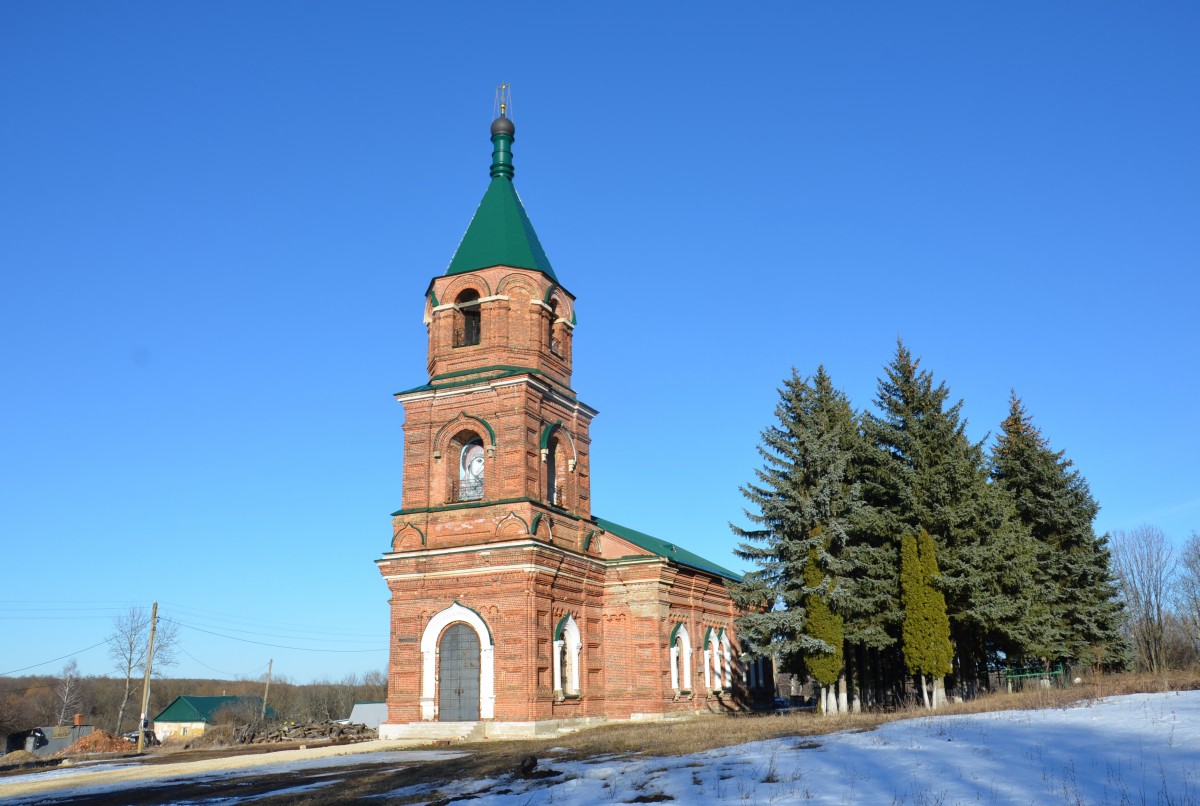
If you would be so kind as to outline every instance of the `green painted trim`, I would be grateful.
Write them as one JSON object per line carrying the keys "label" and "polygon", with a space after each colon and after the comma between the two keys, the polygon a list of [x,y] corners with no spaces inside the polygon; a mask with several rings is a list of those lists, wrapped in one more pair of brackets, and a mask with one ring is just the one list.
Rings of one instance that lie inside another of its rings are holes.
{"label": "green painted trim", "polygon": [[[396,393],[392,396],[398,397],[422,391],[432,391],[486,382],[516,375],[525,374],[539,376],[558,388],[568,399],[577,400],[577,396],[574,390],[538,368],[501,365],[491,365],[483,367],[441,374],[432,377],[428,383]],[[464,381],[448,383],[438,383],[446,379],[467,376],[472,376],[485,374],[489,377],[471,378]]]}
{"label": "green painted trim", "polygon": [[548,441],[553,430],[562,426],[563,421],[560,419],[551,424],[549,424],[543,432],[540,441],[540,449],[545,451],[548,447]]}
{"label": "green painted trim", "polygon": [[532,536],[536,536],[538,527],[545,514],[540,512],[535,515],[529,528],[529,534]]}
{"label": "green painted trim", "polygon": [[558,622],[555,628],[553,640],[557,641],[562,639],[562,633],[565,627],[566,622],[574,616],[569,610]]}
{"label": "green painted trim", "polygon": [[550,300],[552,295],[555,290],[561,287],[556,283],[552,283],[548,288],[545,294],[543,299],[543,303],[549,305]]}
{"label": "green painted trim", "polygon": [[571,324],[573,328],[577,326],[577,318],[576,313],[573,309],[572,313]]}
{"label": "green painted trim", "polygon": [[598,530],[592,528],[585,537],[583,544],[583,549],[586,553],[589,549],[594,536],[598,533]]}
{"label": "green painted trim", "polygon": [[585,520],[566,511],[547,505],[545,501],[530,497],[517,497],[513,498],[482,501],[461,502],[435,507],[417,507],[398,510],[390,514],[394,517],[404,515],[436,513],[461,509],[471,509],[490,506],[500,506],[518,503],[531,503],[543,508],[551,509],[557,514],[572,520],[594,525],[593,520]]}
{"label": "green painted trim", "polygon": [[428,297],[430,298],[433,309],[439,306],[438,300],[435,292],[431,288],[428,293]]}
{"label": "green painted trim", "polygon": [[488,634],[488,638],[491,645],[495,646],[494,638],[489,623],[478,610],[455,600],[454,604],[458,605],[476,614],[484,624]]}
{"label": "green painted trim", "polygon": [[477,421],[484,426],[488,433],[493,447],[496,445],[496,437],[495,432],[491,425],[483,418],[468,414],[466,411],[462,411],[461,415],[466,418]]}
{"label": "green painted trim", "polygon": [[[427,545],[427,539],[425,533],[415,524],[411,521],[407,521],[400,531],[404,531],[406,528],[410,527],[420,535],[422,547]],[[393,540],[393,545],[394,543],[395,537]]]}
{"label": "green painted trim", "polygon": [[676,640],[679,630],[684,626],[682,622],[678,622],[675,626],[671,631],[669,636],[668,647],[673,646]]}

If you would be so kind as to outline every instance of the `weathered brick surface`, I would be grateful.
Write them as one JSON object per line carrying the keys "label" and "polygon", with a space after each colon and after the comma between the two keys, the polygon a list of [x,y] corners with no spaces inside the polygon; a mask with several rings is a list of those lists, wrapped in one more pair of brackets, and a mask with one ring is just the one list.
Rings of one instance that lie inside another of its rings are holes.
{"label": "weathered brick surface", "polygon": [[[517,722],[578,717],[626,718],[631,715],[741,708],[749,701],[739,664],[730,690],[711,692],[704,686],[704,637],[709,627],[730,634],[734,664],[740,654],[733,623],[737,612],[719,576],[666,561],[600,529],[591,519],[589,425],[595,412],[577,400],[570,387],[573,298],[540,273],[501,267],[434,280],[426,308],[431,389],[400,395],[406,411],[402,509],[393,517],[393,544],[378,564],[391,592],[391,650],[388,704],[391,724],[421,720],[422,636],[433,617],[456,603],[475,611],[486,624],[494,649],[495,720]],[[553,679],[554,628],[570,613],[579,629],[579,697],[561,696]],[[476,437],[485,444],[483,497],[462,502],[456,494],[462,445]],[[672,688],[669,639],[673,628],[682,622],[691,638],[691,680]],[[467,291],[479,296],[480,338],[478,345],[455,346],[462,312],[453,305]]]}

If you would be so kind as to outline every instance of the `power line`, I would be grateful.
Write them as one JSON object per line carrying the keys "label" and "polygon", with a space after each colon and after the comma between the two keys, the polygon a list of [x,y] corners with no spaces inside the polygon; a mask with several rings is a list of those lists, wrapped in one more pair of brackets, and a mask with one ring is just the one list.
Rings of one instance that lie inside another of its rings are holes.
{"label": "power line", "polygon": [[240,673],[236,673],[218,669],[207,664],[200,660],[190,653],[181,647],[176,647],[183,653],[200,665],[212,671],[232,677],[248,677],[253,673],[261,669],[265,665],[254,668],[248,672]]}
{"label": "power line", "polygon": [[259,627],[290,630],[310,634],[314,632],[322,632],[344,637],[350,633],[356,633],[364,635],[370,635],[372,631],[364,630],[347,630],[343,627],[327,629],[316,629],[310,624],[299,624],[273,620],[250,617],[183,605],[163,600],[164,607],[170,607],[173,613],[181,611],[201,618],[221,620],[247,627]]}
{"label": "power line", "polygon": [[68,657],[82,653],[103,645],[107,643],[107,639],[85,648],[50,660],[13,670],[0,672],[0,676],[4,676],[29,669],[35,668],[39,666],[43,666]]}
{"label": "power line", "polygon": [[[299,629],[295,630],[300,635],[288,634],[268,633],[228,626],[207,624],[204,626],[216,626],[220,629],[230,632],[247,634],[259,637],[267,637],[289,639],[303,638],[310,641],[319,642],[344,642],[347,636],[326,638],[320,637],[311,637],[305,634],[305,631]],[[378,633],[363,633],[361,637],[368,640],[378,637]],[[176,619],[165,618],[161,620],[179,623]]]}
{"label": "power line", "polygon": [[346,650],[313,648],[281,645],[266,642],[262,642],[214,632],[177,621],[172,622],[181,627],[232,640],[264,646],[300,651],[331,653],[361,653],[386,651],[385,647],[370,649]]}

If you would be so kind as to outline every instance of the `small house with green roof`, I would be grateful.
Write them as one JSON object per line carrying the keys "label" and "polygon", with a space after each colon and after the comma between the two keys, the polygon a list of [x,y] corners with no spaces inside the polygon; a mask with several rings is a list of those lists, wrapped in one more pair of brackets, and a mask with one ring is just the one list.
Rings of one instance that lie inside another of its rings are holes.
{"label": "small house with green roof", "polygon": [[771,674],[762,661],[748,662],[735,626],[740,612],[725,588],[738,575],[682,546],[592,514],[589,425],[598,412],[580,399],[572,385],[573,340],[578,322],[574,298],[551,265],[515,187],[512,153],[515,131],[502,90],[491,132],[492,158],[487,189],[448,267],[425,287],[424,319],[428,333],[428,380],[396,394],[405,411],[402,504],[392,515],[392,539],[377,564],[390,592],[391,634],[387,720],[379,726],[381,738],[539,734],[602,720],[674,717],[745,709],[770,700]]}
{"label": "small house with green roof", "polygon": [[[154,732],[159,741],[187,741],[203,734],[223,712],[232,712],[242,721],[251,721],[263,712],[263,699],[256,696],[203,696],[183,695],[177,697],[152,720]],[[268,706],[265,714],[270,718],[275,717],[275,712]]]}

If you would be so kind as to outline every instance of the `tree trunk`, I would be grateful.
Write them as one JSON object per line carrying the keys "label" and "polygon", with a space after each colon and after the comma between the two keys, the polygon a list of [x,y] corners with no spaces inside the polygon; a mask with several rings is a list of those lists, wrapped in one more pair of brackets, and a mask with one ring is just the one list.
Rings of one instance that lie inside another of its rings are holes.
{"label": "tree trunk", "polygon": [[848,713],[849,709],[847,694],[847,677],[844,667],[838,679],[838,711],[843,714]]}
{"label": "tree trunk", "polygon": [[919,673],[915,676],[917,684],[921,691],[922,703],[926,709],[931,709],[931,705],[926,684],[924,673]]}
{"label": "tree trunk", "polygon": [[944,676],[933,677],[933,707],[936,711],[945,704],[944,682]]}
{"label": "tree trunk", "polygon": [[121,731],[123,720],[123,716],[132,694],[132,689],[131,676],[127,675],[125,679],[124,691],[120,706],[118,710],[116,725],[114,733],[120,737]]}
{"label": "tree trunk", "polygon": [[855,646],[847,654],[847,658],[853,658],[853,670],[851,686],[851,712],[856,714],[861,712],[863,692],[863,668],[861,647]]}

